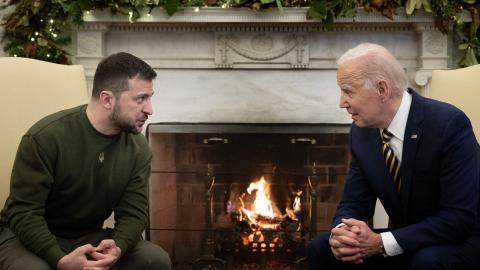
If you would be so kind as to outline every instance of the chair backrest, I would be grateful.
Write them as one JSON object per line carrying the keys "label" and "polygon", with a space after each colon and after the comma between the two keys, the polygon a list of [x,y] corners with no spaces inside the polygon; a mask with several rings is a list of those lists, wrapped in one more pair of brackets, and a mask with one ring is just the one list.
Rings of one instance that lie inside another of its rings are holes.
{"label": "chair backrest", "polygon": [[477,141],[480,141],[480,64],[472,66],[453,70],[433,70],[430,88],[430,97],[439,100],[447,102],[454,105],[464,111],[472,123]]}
{"label": "chair backrest", "polygon": [[4,127],[0,139],[0,208],[2,208],[9,192],[9,186],[12,166],[20,140],[29,127],[44,116],[60,110],[83,104],[88,101],[87,86],[83,67],[78,65],[69,66],[50,63],[32,59],[12,57],[0,57],[0,89],[3,102],[0,108],[0,122]]}

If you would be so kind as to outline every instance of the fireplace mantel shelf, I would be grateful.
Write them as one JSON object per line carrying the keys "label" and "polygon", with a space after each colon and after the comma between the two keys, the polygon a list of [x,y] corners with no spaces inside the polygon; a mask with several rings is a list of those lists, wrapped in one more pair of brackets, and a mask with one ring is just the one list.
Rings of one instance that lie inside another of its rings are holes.
{"label": "fireplace mantel shelf", "polygon": [[[320,20],[307,19],[308,8],[286,8],[281,12],[275,8],[259,11],[253,11],[247,8],[232,8],[228,9],[217,7],[206,7],[202,8],[180,8],[174,15],[170,16],[162,9],[158,8],[153,10],[149,15],[145,13],[137,20],[137,23],[280,23],[286,23],[319,24]],[[377,12],[368,13],[359,7],[356,17],[352,18],[341,18],[335,19],[335,23],[380,23],[384,24],[415,23],[433,23],[433,17],[425,12],[418,12],[412,16],[407,16],[404,11],[399,9],[398,14],[391,20]],[[84,14],[83,18],[85,22],[90,23],[98,22],[121,23],[129,23],[129,17],[126,15],[114,15],[107,11],[93,11]],[[468,16],[464,16],[463,20],[468,20]]]}

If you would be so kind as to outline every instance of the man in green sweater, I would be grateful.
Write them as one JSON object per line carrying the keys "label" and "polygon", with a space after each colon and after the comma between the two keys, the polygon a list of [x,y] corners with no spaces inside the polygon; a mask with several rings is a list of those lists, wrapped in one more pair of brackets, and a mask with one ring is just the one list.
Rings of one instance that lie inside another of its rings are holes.
{"label": "man in green sweater", "polygon": [[[148,180],[150,173],[151,152],[144,136],[140,133],[149,115],[153,113],[151,101],[155,71],[142,60],[128,53],[117,53],[106,58],[100,62],[95,73],[91,100],[88,104],[55,113],[42,119],[30,128],[20,142],[12,172],[10,193],[0,217],[0,269],[44,270],[57,269],[65,270],[122,269],[134,270],[141,269],[170,270],[171,263],[167,253],[159,247],[142,239],[141,235],[147,225],[148,209]],[[102,229],[103,222],[114,211],[115,225],[113,229]]]}

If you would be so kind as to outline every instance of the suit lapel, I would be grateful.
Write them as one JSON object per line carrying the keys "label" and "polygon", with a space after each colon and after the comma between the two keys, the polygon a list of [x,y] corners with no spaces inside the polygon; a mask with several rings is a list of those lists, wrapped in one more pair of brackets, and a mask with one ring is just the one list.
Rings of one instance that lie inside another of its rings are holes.
{"label": "suit lapel", "polygon": [[[422,124],[424,117],[423,102],[424,102],[423,98],[409,88],[408,92],[412,95],[412,102],[409,113],[404,136],[402,160],[401,166],[402,180],[401,196],[402,204],[406,206],[408,202],[411,191],[413,171],[415,167],[415,157],[417,152],[418,144],[422,135]],[[404,206],[404,211],[408,208]]]}

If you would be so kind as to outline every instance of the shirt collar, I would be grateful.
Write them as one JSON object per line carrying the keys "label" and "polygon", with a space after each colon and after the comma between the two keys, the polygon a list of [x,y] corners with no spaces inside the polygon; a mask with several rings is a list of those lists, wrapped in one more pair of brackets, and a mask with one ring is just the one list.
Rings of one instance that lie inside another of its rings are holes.
{"label": "shirt collar", "polygon": [[400,106],[388,128],[387,129],[396,137],[402,141],[404,140],[404,135],[408,118],[409,113],[412,101],[412,96],[407,92],[409,91],[404,91],[403,93],[402,100]]}

